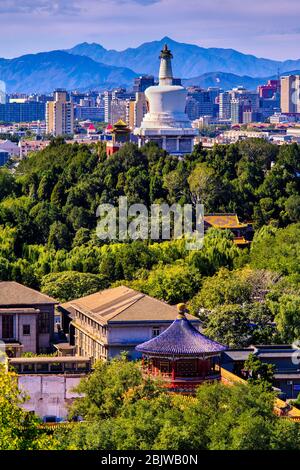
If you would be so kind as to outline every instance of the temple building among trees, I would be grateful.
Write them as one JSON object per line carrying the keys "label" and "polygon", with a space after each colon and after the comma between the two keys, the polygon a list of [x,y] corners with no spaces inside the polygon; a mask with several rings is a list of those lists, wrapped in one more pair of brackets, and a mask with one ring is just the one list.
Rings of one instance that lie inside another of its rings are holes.
{"label": "temple building among trees", "polygon": [[241,223],[237,215],[238,214],[208,214],[204,216],[204,224],[205,230],[211,228],[215,228],[223,230],[230,230],[233,234],[234,238],[233,240],[236,245],[240,247],[245,247],[250,245],[254,234],[253,227],[251,223]]}
{"label": "temple building among trees", "polygon": [[210,339],[199,332],[190,322],[186,317],[186,308],[184,304],[178,304],[178,316],[171,326],[158,336],[148,341],[137,346],[135,349],[143,355],[143,368],[146,374],[153,376],[161,377],[164,381],[169,391],[185,393],[193,393],[197,387],[203,383],[212,382],[221,380],[221,371],[220,364],[221,354],[226,348],[226,347]]}
{"label": "temple building among trees", "polygon": [[112,140],[107,141],[106,146],[106,150],[107,156],[113,155],[113,154],[119,150],[121,146],[125,143],[130,141],[130,130],[125,122],[120,119],[110,128],[110,132],[112,136]]}

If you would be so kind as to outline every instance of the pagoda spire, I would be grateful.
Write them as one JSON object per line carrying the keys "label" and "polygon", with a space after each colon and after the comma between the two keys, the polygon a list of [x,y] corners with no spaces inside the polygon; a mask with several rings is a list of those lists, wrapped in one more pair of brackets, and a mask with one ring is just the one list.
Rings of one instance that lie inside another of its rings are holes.
{"label": "pagoda spire", "polygon": [[161,52],[160,56],[159,83],[160,86],[171,85],[173,85],[173,76],[171,60],[172,60],[173,56],[170,50],[169,49],[167,44],[165,44]]}

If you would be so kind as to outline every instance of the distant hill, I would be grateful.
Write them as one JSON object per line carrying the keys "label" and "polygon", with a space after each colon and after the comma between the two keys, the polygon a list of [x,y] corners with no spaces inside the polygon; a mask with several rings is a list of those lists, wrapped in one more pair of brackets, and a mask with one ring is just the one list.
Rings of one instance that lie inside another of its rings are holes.
{"label": "distant hill", "polygon": [[62,87],[69,90],[73,89],[86,90],[93,88],[102,89],[120,86],[127,86],[131,85],[136,74],[128,68],[108,65],[93,61],[91,58],[83,56],[75,56],[63,51],[53,51],[23,56],[15,59],[0,59],[0,79],[6,82],[8,92],[22,92],[26,93],[33,92],[40,93],[53,91],[55,88]]}
{"label": "distant hill", "polygon": [[[200,76],[182,80],[184,86],[198,86],[204,88],[213,87],[217,87],[221,88],[226,91],[239,86],[242,86],[249,90],[254,90],[260,85],[265,83],[269,80],[277,78],[277,75],[270,76],[266,77],[256,77],[242,76],[220,72],[214,72],[212,73],[207,73]],[[282,76],[288,74],[300,75],[300,70],[292,70],[294,71],[285,72],[281,74]]]}
{"label": "distant hill", "polygon": [[0,79],[6,82],[8,92],[40,93],[53,91],[56,87],[62,87],[69,90],[74,89],[85,91],[91,89],[103,90],[123,86],[128,88],[132,86],[134,77],[143,74],[152,74],[157,77],[159,66],[159,53],[165,43],[169,45],[174,55],[173,67],[175,76],[185,79],[183,83],[187,86],[196,85],[204,87],[213,86],[218,86],[226,90],[240,85],[250,89],[255,89],[257,85],[277,76],[278,68],[286,73],[294,73],[300,70],[300,60],[279,62],[243,54],[234,50],[213,48],[207,49],[193,45],[180,43],[166,37],[159,41],[149,42],[135,48],[131,48],[120,52],[112,50],[107,50],[99,44],[82,43],[67,51],[55,51],[26,55],[13,59],[0,58]]}
{"label": "distant hill", "polygon": [[94,43],[90,44],[86,42],[78,45],[67,51],[72,54],[87,56],[98,62],[121,67],[128,67],[138,73],[145,73],[157,75],[159,63],[159,52],[164,44],[168,44],[174,55],[173,67],[175,76],[185,78],[197,77],[206,73],[217,72],[222,72],[251,77],[264,77],[278,74],[278,70],[287,72],[291,70],[300,69],[300,60],[289,60],[281,62],[244,54],[232,49],[212,48],[205,48],[190,44],[180,43],[164,36],[160,41],[147,42],[136,48],[129,48],[123,51],[109,50],[98,44]]}
{"label": "distant hill", "polygon": [[215,72],[211,73],[207,73],[197,77],[186,79],[182,81],[184,86],[199,86],[203,88],[214,87],[220,87],[225,91],[240,86],[242,86],[250,90],[254,90],[259,85],[274,77],[257,78],[246,76],[240,76],[238,75],[220,72]]}

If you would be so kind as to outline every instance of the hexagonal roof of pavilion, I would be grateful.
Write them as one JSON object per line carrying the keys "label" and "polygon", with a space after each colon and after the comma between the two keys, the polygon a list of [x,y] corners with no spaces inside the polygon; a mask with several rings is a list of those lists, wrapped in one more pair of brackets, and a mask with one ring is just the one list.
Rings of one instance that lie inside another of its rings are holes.
{"label": "hexagonal roof of pavilion", "polygon": [[144,354],[154,355],[191,356],[219,353],[227,349],[226,346],[212,340],[199,332],[190,322],[186,317],[183,310],[179,311],[177,319],[163,332],[158,336],[148,341],[136,346],[136,350]]}

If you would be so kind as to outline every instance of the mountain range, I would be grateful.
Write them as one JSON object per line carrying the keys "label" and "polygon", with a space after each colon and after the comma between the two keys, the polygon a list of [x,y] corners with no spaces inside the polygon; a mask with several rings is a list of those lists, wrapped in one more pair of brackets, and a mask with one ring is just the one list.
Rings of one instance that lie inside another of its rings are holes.
{"label": "mountain range", "polygon": [[168,44],[174,56],[173,65],[174,75],[183,78],[184,85],[219,86],[226,90],[239,85],[253,89],[270,78],[276,78],[279,69],[283,74],[300,70],[300,60],[287,60],[282,62],[244,54],[232,49],[206,48],[178,42],[166,37],[158,41],[145,43],[136,48],[129,48],[122,51],[108,50],[96,43],[89,44],[85,43],[79,44],[71,49],[46,52],[25,55],[14,59],[0,59],[0,79],[6,82],[8,92],[34,92],[38,93],[49,92],[58,87],[82,90],[96,89],[100,90],[113,88],[119,86],[129,87],[137,75],[146,74],[157,75],[159,64],[159,54],[164,44]]}
{"label": "mountain range", "polygon": [[6,82],[7,92],[28,93],[39,93],[50,92],[57,88],[65,88],[69,90],[76,89],[84,90],[95,89],[107,89],[122,86],[129,86],[137,74],[131,70],[125,67],[117,67],[96,62],[88,57],[82,56],[75,56],[63,51],[53,51],[42,53],[27,55],[14,59],[0,59],[0,80]]}
{"label": "mountain range", "polygon": [[159,64],[159,54],[164,44],[168,44],[174,56],[173,65],[173,69],[175,77],[188,78],[196,77],[206,73],[215,72],[222,72],[231,73],[237,75],[246,75],[252,77],[264,77],[277,74],[278,70],[285,72],[292,70],[300,69],[300,60],[287,60],[283,62],[256,57],[252,55],[247,55],[231,49],[213,48],[205,48],[194,45],[177,42],[168,37],[164,37],[160,41],[156,41],[145,43],[136,48],[129,48],[122,51],[108,50],[98,44],[82,43],[68,50],[68,52],[77,55],[87,56],[96,61],[111,65],[128,67],[137,73],[143,72],[148,74],[157,75]]}

